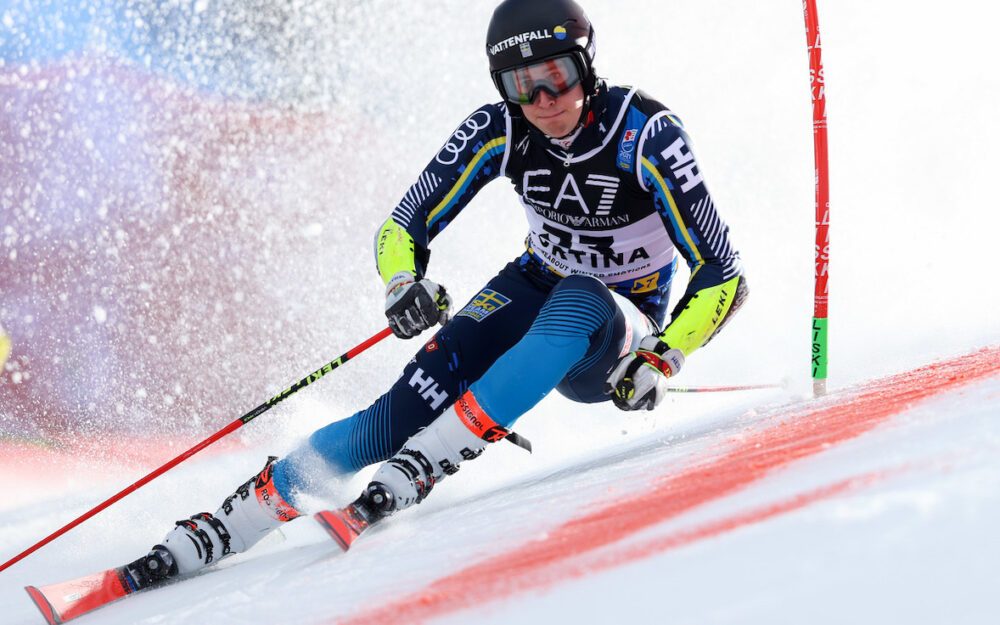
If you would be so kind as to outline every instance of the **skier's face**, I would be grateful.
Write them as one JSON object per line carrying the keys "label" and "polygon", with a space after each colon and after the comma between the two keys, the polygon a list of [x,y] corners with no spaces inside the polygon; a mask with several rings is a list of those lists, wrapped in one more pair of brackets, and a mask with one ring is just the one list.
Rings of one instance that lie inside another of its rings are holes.
{"label": "skier's face", "polygon": [[570,90],[556,97],[551,96],[545,91],[539,91],[533,103],[520,105],[528,122],[550,137],[561,138],[571,133],[579,123],[584,103],[584,93],[581,85],[578,84]]}

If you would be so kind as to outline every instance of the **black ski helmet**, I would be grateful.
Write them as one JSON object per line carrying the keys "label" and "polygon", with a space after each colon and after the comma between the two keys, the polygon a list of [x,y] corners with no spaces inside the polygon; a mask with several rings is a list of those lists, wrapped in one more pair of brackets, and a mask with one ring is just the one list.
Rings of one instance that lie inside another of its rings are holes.
{"label": "black ski helmet", "polygon": [[486,46],[492,80],[503,98],[504,94],[499,75],[501,71],[543,60],[554,56],[571,53],[582,78],[582,85],[585,95],[592,96],[597,92],[598,81],[594,72],[595,40],[593,26],[581,7],[572,0],[505,0],[495,9],[488,28]]}

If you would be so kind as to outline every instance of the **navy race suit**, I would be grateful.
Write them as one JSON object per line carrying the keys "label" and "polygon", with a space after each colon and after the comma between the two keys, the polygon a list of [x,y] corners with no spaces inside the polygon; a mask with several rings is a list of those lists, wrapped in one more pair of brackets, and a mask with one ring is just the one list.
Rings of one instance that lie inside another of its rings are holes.
{"label": "navy race suit", "polygon": [[[679,250],[693,272],[686,294],[729,281],[740,274],[739,256],[729,243],[727,227],[719,219],[679,119],[662,105],[636,89],[602,88],[592,109],[598,111],[566,152],[520,118],[511,118],[503,103],[481,107],[461,124],[404,197],[381,232],[375,249],[380,272],[386,282],[400,268],[423,274],[429,242],[451,223],[485,184],[502,175],[512,180],[528,217],[527,251],[518,262],[524,270],[550,282],[569,274],[592,275],[628,298],[661,326],[666,314],[666,294],[675,266],[675,250]],[[383,248],[382,240],[393,244],[401,227],[416,246],[415,266],[399,263]]]}
{"label": "navy race suit", "polygon": [[[608,370],[646,334],[653,333],[687,355],[711,339],[742,303],[746,290],[738,254],[731,246],[727,227],[718,216],[681,123],[667,108],[637,89],[602,86],[592,100],[585,126],[564,148],[519,117],[512,117],[503,103],[484,105],[463,121],[410,188],[376,236],[376,264],[385,283],[401,271],[422,279],[427,268],[430,242],[458,216],[482,187],[498,176],[511,179],[527,214],[526,250],[497,275],[418,351],[393,388],[367,409],[315,432],[309,445],[276,465],[275,481],[283,497],[289,498],[305,472],[297,468],[300,458],[317,453],[335,470],[346,473],[392,456],[408,438],[437,417],[471,387],[488,415],[506,427],[554,387],[576,401],[604,401],[601,387]],[[690,280],[665,329],[669,291],[679,252],[691,270]]]}

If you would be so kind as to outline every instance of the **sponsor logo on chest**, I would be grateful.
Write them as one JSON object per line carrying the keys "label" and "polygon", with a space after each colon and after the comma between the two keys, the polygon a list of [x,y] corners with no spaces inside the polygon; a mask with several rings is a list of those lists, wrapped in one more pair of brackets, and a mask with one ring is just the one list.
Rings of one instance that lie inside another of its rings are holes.
{"label": "sponsor logo on chest", "polygon": [[591,173],[580,181],[572,172],[567,172],[561,180],[548,169],[526,170],[522,180],[522,198],[540,212],[546,209],[570,215],[574,214],[599,218],[606,218],[611,214],[619,189],[620,181],[617,177]]}

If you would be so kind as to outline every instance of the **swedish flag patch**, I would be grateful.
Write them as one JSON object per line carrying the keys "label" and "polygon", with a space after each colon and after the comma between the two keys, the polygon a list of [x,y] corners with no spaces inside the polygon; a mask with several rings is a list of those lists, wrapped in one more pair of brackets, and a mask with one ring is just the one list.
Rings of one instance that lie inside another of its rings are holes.
{"label": "swedish flag patch", "polygon": [[511,299],[492,289],[487,288],[482,290],[479,294],[456,315],[456,317],[464,316],[480,322],[484,319],[512,301]]}

